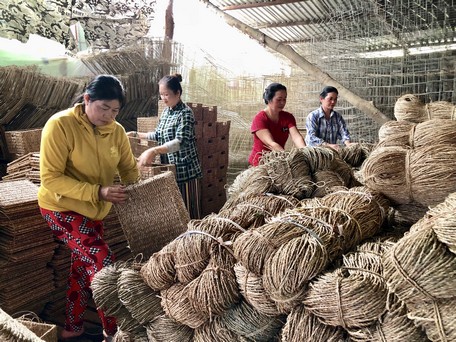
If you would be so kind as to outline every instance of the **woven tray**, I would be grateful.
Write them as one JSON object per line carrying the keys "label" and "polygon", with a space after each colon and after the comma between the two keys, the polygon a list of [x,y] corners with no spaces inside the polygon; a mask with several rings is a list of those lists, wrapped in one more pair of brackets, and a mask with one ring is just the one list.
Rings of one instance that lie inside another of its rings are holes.
{"label": "woven tray", "polygon": [[186,230],[186,226],[190,219],[176,182],[174,174],[169,171],[139,182],[140,183],[129,186],[130,198],[126,203],[121,205],[116,204],[115,209],[117,213],[125,235],[133,255],[142,254],[143,260],[147,260],[152,254],[158,251],[168,243]]}
{"label": "woven tray", "polygon": [[19,319],[17,320],[25,326],[42,340],[46,342],[56,342],[58,341],[57,332],[57,326],[55,325],[44,323],[31,321],[27,320]]}

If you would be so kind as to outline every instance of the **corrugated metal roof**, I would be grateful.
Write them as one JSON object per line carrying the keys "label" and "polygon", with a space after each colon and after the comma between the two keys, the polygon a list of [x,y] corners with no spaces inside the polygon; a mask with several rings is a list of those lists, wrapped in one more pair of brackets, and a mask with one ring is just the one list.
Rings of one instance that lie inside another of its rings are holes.
{"label": "corrugated metal roof", "polygon": [[355,0],[329,0],[325,1],[313,0],[306,0],[302,1],[290,0],[251,1],[247,0],[211,0],[212,4],[250,27],[258,29],[266,35],[278,41],[291,44],[295,47],[304,43],[320,41],[324,41],[336,44],[341,41],[358,42],[358,49],[365,50],[389,49],[395,46],[406,47],[418,44],[432,44],[440,42],[456,42],[456,5],[455,0]]}

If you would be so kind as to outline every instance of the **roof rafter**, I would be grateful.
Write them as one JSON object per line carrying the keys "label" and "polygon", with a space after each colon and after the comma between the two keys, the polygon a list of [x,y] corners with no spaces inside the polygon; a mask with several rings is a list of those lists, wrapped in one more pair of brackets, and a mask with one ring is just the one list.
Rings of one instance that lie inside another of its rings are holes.
{"label": "roof rafter", "polygon": [[221,8],[219,10],[226,11],[244,9],[263,7],[274,6],[284,4],[286,4],[309,1],[307,0],[271,0],[273,1],[257,2],[243,4],[226,6]]}

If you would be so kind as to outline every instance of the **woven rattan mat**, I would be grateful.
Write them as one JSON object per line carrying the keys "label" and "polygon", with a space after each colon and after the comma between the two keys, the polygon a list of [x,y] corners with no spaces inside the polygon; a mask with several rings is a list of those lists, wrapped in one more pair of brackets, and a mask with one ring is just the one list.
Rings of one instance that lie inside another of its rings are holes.
{"label": "woven rattan mat", "polygon": [[128,187],[130,194],[130,198],[126,203],[121,205],[117,204],[115,206],[121,225],[133,255],[142,254],[143,260],[147,260],[151,255],[159,250],[179,235],[186,230],[186,226],[190,219],[176,182],[174,174],[169,171],[150,178]]}
{"label": "woven rattan mat", "polygon": [[31,182],[27,180],[17,180],[19,181],[0,182],[0,206],[7,215],[11,208],[11,212],[15,212],[18,206],[20,207],[25,205],[27,208],[31,201],[32,202],[36,203],[37,201],[38,186]]}

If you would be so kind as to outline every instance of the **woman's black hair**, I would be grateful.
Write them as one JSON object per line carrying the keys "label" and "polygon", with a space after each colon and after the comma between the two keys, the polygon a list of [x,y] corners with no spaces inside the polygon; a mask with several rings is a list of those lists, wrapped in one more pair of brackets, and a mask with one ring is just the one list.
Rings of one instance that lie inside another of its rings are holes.
{"label": "woman's black hair", "polygon": [[171,75],[168,75],[163,77],[159,82],[159,84],[163,84],[175,94],[179,92],[181,96],[182,94],[182,88],[180,83],[182,80],[182,76],[179,74],[175,74]]}
{"label": "woman's black hair", "polygon": [[118,100],[122,108],[125,103],[125,91],[123,86],[119,79],[114,76],[110,75],[98,75],[85,87],[84,93],[80,95],[75,99],[75,103],[83,103],[83,96],[88,93],[90,101],[103,100]]}
{"label": "woman's black hair", "polygon": [[330,93],[334,92],[334,93],[338,94],[338,89],[332,86],[326,86],[326,88],[325,86],[320,94],[321,99],[322,98],[326,98],[329,92]]}
{"label": "woman's black hair", "polygon": [[266,105],[267,104],[272,100],[276,93],[278,91],[282,90],[287,91],[287,88],[283,85],[279,83],[271,83],[265,90],[263,94],[263,98]]}

